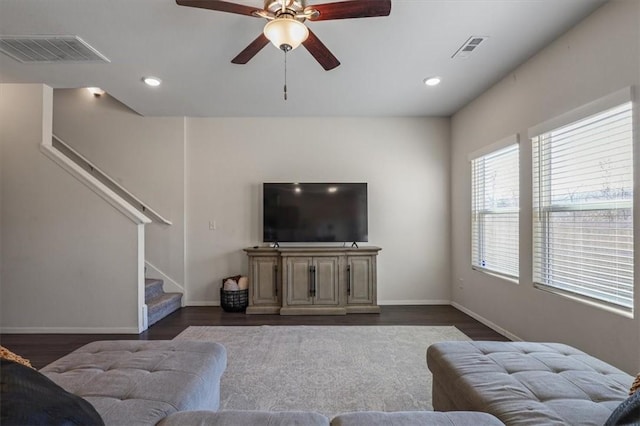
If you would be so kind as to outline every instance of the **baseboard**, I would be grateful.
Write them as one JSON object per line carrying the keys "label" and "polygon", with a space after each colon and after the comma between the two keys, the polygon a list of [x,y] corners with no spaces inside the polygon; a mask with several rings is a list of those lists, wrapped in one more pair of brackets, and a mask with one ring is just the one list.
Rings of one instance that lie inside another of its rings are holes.
{"label": "baseboard", "polygon": [[186,301],[184,302],[185,306],[220,306],[220,301]]}
{"label": "baseboard", "polygon": [[[378,306],[385,305],[450,305],[452,301],[448,300],[386,300],[384,301],[378,301]],[[190,301],[185,301],[185,306],[220,306],[220,301]]]}
{"label": "baseboard", "polygon": [[0,329],[0,333],[7,334],[133,334],[138,335],[140,333],[137,327],[2,327]]}
{"label": "baseboard", "polygon": [[448,300],[417,300],[411,299],[413,300],[379,300],[377,305],[450,305],[452,301]]}
{"label": "baseboard", "polygon": [[143,331],[147,330],[149,326],[148,321],[148,306],[147,304],[143,304],[142,307],[142,331]]}
{"label": "baseboard", "polygon": [[500,334],[504,336],[513,341],[524,341],[521,338],[480,315],[457,303],[452,301],[451,304],[452,306],[468,315],[478,321]]}

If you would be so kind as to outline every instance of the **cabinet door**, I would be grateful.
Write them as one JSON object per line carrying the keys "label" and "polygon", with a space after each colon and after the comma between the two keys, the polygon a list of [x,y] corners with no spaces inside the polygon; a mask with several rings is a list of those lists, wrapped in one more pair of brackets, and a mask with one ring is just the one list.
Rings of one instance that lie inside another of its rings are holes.
{"label": "cabinet door", "polygon": [[312,304],[313,302],[311,291],[312,257],[286,257],[286,272],[287,302],[288,305],[299,305]]}
{"label": "cabinet door", "polygon": [[355,256],[347,258],[347,270],[346,274],[347,284],[347,304],[369,304],[373,303],[373,261],[372,257],[364,256]]}
{"label": "cabinet door", "polygon": [[339,276],[338,257],[316,257],[313,262],[314,274],[312,277],[314,281],[315,293],[314,304],[319,305],[338,305],[339,301]]}
{"label": "cabinet door", "polygon": [[278,278],[278,257],[254,257],[251,261],[251,269],[250,282],[252,294],[252,305],[279,305]]}

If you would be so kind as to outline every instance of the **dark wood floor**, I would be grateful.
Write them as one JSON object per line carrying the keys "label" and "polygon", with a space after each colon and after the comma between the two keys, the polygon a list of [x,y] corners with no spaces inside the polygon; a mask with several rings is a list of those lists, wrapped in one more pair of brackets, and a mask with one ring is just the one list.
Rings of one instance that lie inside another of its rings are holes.
{"label": "dark wood floor", "polygon": [[155,324],[145,332],[139,335],[121,334],[4,334],[0,335],[0,344],[12,351],[30,360],[34,367],[40,368],[89,342],[100,340],[170,340],[189,326],[219,325],[228,326],[281,325],[453,325],[474,340],[509,340],[450,305],[440,306],[383,306],[381,314],[354,314],[343,316],[290,316],[268,315],[246,315],[242,313],[228,313],[217,307],[186,307],[174,313]]}

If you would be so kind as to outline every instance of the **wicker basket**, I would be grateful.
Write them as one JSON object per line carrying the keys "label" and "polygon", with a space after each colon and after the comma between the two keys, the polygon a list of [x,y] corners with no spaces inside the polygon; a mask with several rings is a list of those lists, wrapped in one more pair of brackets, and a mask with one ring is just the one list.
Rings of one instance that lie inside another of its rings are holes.
{"label": "wicker basket", "polygon": [[[221,306],[225,312],[244,312],[248,305],[248,289],[233,291],[225,290],[222,286],[220,289],[220,300]],[[222,280],[223,285],[226,280],[231,279],[235,281],[239,280],[241,276],[228,277]]]}
{"label": "wicker basket", "polygon": [[248,289],[242,290],[232,291],[228,291],[221,288],[220,293],[221,306],[225,312],[243,312],[246,310],[248,303]]}

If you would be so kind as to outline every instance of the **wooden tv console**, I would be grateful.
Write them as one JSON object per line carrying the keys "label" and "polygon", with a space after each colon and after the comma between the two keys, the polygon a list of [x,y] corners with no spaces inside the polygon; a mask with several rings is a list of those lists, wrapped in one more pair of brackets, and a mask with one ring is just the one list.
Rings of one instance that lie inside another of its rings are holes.
{"label": "wooden tv console", "polygon": [[380,308],[377,304],[377,282],[376,260],[380,247],[361,247],[308,247],[248,248],[244,249],[249,259],[249,302],[246,314],[313,315],[344,315],[350,313],[380,313]]}

